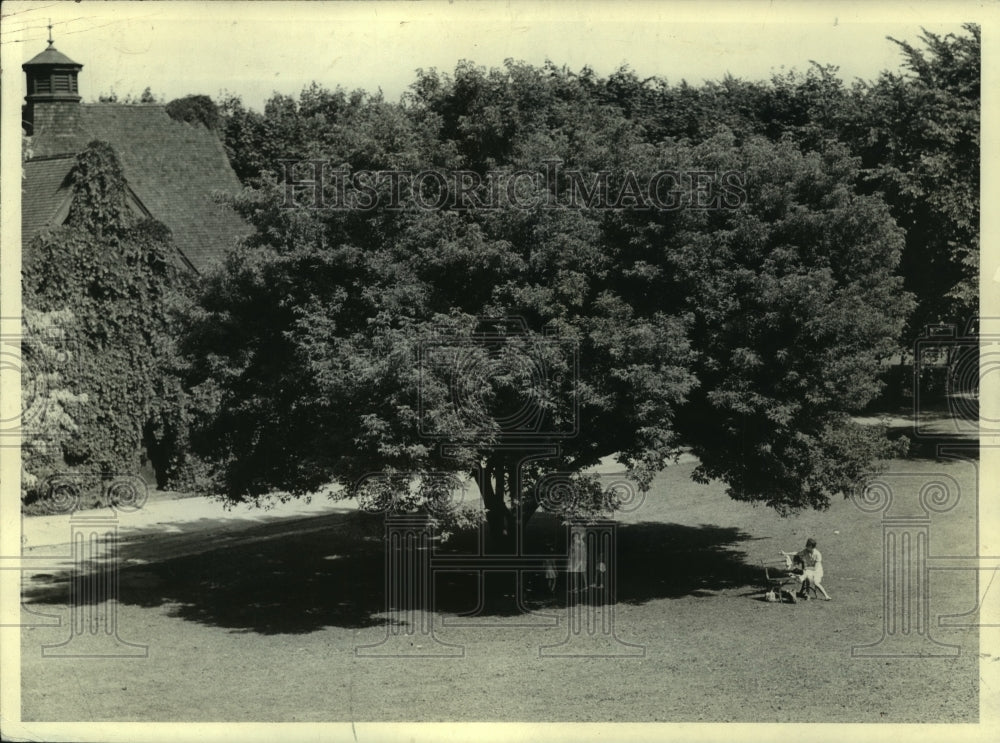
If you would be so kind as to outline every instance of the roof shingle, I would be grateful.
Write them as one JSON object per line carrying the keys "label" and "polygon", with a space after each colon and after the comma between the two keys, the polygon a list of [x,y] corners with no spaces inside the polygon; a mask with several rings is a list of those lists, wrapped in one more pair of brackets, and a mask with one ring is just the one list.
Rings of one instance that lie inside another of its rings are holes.
{"label": "roof shingle", "polygon": [[[217,202],[213,194],[237,194],[241,188],[218,137],[200,124],[191,124],[170,119],[162,105],[82,104],[79,136],[72,141],[73,153],[65,153],[67,145],[41,133],[31,141],[34,159],[26,164],[26,185],[24,193],[24,239],[28,240],[45,222],[40,220],[47,203],[42,197],[55,177],[41,162],[65,162],[66,158],[51,161],[38,159],[81,152],[93,139],[108,142],[118,155],[128,184],[152,216],[170,228],[176,245],[199,272],[204,272],[217,263],[238,238],[251,232],[249,226],[228,207]],[[41,204],[28,203],[37,198],[42,198]],[[54,172],[57,166],[47,166]]]}
{"label": "roof shingle", "polygon": [[31,160],[23,164],[22,199],[22,234],[24,242],[44,227],[55,223],[72,194],[71,186],[68,175],[76,159],[72,156],[59,156],[52,158]]}
{"label": "roof shingle", "polygon": [[22,68],[34,65],[52,64],[65,65],[70,65],[82,67],[79,63],[75,62],[59,51],[54,46],[50,46],[21,66]]}

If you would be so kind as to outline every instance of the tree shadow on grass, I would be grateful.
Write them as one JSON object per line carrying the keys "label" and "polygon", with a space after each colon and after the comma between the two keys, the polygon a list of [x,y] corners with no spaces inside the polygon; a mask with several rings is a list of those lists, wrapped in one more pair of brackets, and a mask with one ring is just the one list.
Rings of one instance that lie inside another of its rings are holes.
{"label": "tree shadow on grass", "polygon": [[627,603],[642,603],[655,599],[691,596],[709,596],[719,591],[760,583],[759,569],[745,563],[745,553],[737,548],[738,544],[752,539],[751,535],[737,528],[703,524],[696,527],[669,523],[643,522],[622,527],[619,531],[618,600]]}
{"label": "tree shadow on grass", "polygon": [[[363,513],[341,513],[240,528],[221,520],[216,524],[199,524],[200,529],[119,543],[118,599],[121,604],[145,607],[166,607],[172,616],[203,624],[265,635],[308,633],[328,627],[362,628],[387,624],[383,519]],[[757,582],[758,577],[736,546],[752,537],[739,529],[646,522],[618,527],[616,601],[635,604],[663,598],[712,595],[716,591]],[[441,573],[435,578],[435,612],[487,616],[517,614],[533,607],[532,600],[544,599],[548,606],[562,606],[564,599],[541,590],[545,576],[533,571],[522,572],[522,598],[482,603],[478,576],[468,573]],[[89,603],[106,600],[106,568],[95,564],[79,576],[66,572],[35,577],[24,587],[26,604],[67,604],[70,581],[76,581],[77,596]],[[565,528],[543,516],[529,526],[528,551],[538,555],[546,548],[561,569],[565,563]],[[467,534],[446,546],[455,555],[474,548],[477,538]]]}
{"label": "tree shadow on grass", "polygon": [[913,404],[896,408],[871,411],[871,420],[881,417],[888,417],[887,436],[891,439],[906,438],[909,442],[908,459],[926,459],[940,461],[957,457],[976,459],[979,455],[979,414],[978,399],[965,396],[954,395],[929,402],[923,401],[915,408]]}
{"label": "tree shadow on grass", "polygon": [[906,437],[909,441],[907,458],[941,461],[958,457],[975,459],[979,459],[979,434],[961,430],[949,430],[947,423],[937,428],[928,425],[919,427],[911,424],[905,425],[895,425],[887,427],[887,436],[891,439]]}
{"label": "tree shadow on grass", "polygon": [[[745,564],[745,553],[737,548],[740,543],[754,538],[739,529],[706,524],[692,526],[657,521],[618,525],[615,555],[616,590],[613,602],[639,604],[652,600],[690,596],[711,596],[725,589],[751,585],[756,589],[763,581],[762,568]],[[558,518],[542,513],[533,518],[525,536],[525,552],[537,562],[547,557],[557,566],[559,577],[556,592],[549,592],[544,574],[539,570],[522,571],[520,595],[516,594],[512,576],[488,576],[485,583],[494,585],[495,591],[485,591],[478,576],[471,573],[444,574],[437,576],[435,602],[437,610],[447,613],[487,616],[512,616],[531,609],[564,607],[567,600],[566,589],[567,531]],[[475,535],[465,534],[448,550],[458,554],[475,551]],[[592,569],[587,580],[599,580],[598,576]],[[592,568],[598,560],[590,560]],[[592,591],[589,600],[596,599]]]}
{"label": "tree shadow on grass", "polygon": [[[224,520],[218,520],[219,532],[203,522],[190,534],[174,533],[133,542],[122,540],[118,546],[119,603],[145,607],[167,606],[171,614],[186,620],[242,631],[270,634],[311,632],[329,626],[360,628],[386,623],[375,615],[384,610],[383,521],[360,512],[281,521],[237,530]],[[89,571],[75,577],[69,572],[37,577],[25,586],[24,599],[27,604],[67,604],[70,580],[77,580],[77,594],[86,602],[104,599],[101,578],[104,567],[92,565]]]}

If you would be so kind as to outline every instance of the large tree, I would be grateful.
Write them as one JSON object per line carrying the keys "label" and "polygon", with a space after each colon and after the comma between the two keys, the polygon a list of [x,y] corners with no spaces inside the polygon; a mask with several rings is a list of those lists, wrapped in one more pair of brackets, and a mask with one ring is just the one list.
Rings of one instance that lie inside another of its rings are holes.
{"label": "large tree", "polygon": [[[423,71],[402,105],[311,89],[299,100],[274,100],[266,117],[277,139],[267,145],[284,156],[323,157],[340,169],[460,169],[482,204],[490,204],[491,185],[504,182],[505,208],[462,209],[446,197],[436,209],[441,182],[433,177],[400,186],[386,179],[368,182],[381,208],[319,209],[312,187],[300,188],[292,209],[281,165],[235,203],[257,230],[209,282],[187,341],[200,390],[217,405],[198,440],[231,498],[252,499],[274,490],[303,495],[336,481],[349,496],[370,472],[388,473],[380,481],[416,502],[438,499],[442,489],[405,484],[434,482],[431,472],[471,473],[478,482],[495,546],[541,506],[570,509],[611,507],[579,472],[614,453],[642,487],[686,446],[702,458],[698,476],[726,481],[735,497],[766,502],[780,510],[826,506],[832,496],[852,489],[890,449],[880,431],[858,428],[847,417],[877,393],[877,364],[893,347],[910,305],[893,273],[903,240],[879,196],[856,194],[857,164],[841,147],[805,153],[795,143],[722,132],[699,146],[675,139],[651,140],[647,128],[608,96],[615,80],[510,62],[497,71],[461,64],[453,76]],[[679,170],[684,209],[642,209],[634,188],[665,169]],[[685,174],[696,171],[734,172],[725,208],[698,208],[696,191]],[[575,498],[540,504],[536,484],[555,471],[575,482]],[[545,208],[575,185],[589,190],[588,208]],[[560,162],[554,194],[543,177],[513,179],[514,173],[543,171]],[[346,187],[327,179],[326,205],[338,203]],[[555,452],[519,467],[528,455],[547,445]],[[298,171],[300,179],[316,175],[311,164]],[[606,173],[607,191],[593,192]],[[410,208],[387,208],[401,198]]]}
{"label": "large tree", "polygon": [[965,33],[941,35],[924,30],[920,46],[894,40],[903,53],[904,73],[884,72],[875,82],[861,86],[860,110],[850,135],[867,171],[868,189],[882,192],[896,221],[905,231],[906,240],[901,267],[906,287],[919,301],[908,325],[908,341],[922,334],[926,323],[948,322],[961,326],[978,313],[981,35],[978,25],[965,24]]}

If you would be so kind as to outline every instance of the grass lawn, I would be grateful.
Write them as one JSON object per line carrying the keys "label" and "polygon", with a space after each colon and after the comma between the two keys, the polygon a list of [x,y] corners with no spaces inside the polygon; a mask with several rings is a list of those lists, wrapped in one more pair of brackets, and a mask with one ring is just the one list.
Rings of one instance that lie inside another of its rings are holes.
{"label": "grass lawn", "polygon": [[[476,592],[463,589],[462,576],[442,576],[433,620],[439,641],[465,646],[462,658],[357,657],[354,649],[386,637],[381,520],[361,513],[320,516],[285,524],[251,525],[241,531],[209,530],[123,544],[118,630],[122,640],[149,645],[148,658],[42,658],[40,646],[66,640],[67,627],[30,627],[22,631],[22,719],[37,721],[540,721],[977,722],[979,643],[976,631],[937,627],[937,616],[970,612],[978,602],[975,572],[931,571],[930,623],[934,640],[959,646],[957,657],[852,657],[852,647],[879,641],[883,625],[882,514],[864,512],[851,501],[836,501],[829,510],[782,519],[767,509],[731,501],[718,486],[691,483],[692,464],[679,464],[662,473],[640,507],[619,517],[615,625],[618,639],[644,648],[642,657],[539,657],[539,647],[558,644],[567,634],[564,609],[551,600],[534,616],[494,610],[455,624],[461,613],[475,608]],[[918,484],[944,473],[961,485],[962,498],[952,510],[931,515],[930,555],[970,555],[976,552],[976,464],[918,460],[893,462],[896,506],[913,506]],[[760,562],[778,558],[778,549],[799,550],[809,535],[818,539],[832,600],[773,605],[760,599]],[[25,579],[26,607],[68,619],[65,575]],[[540,517],[528,527],[540,544],[563,533],[555,522]],[[82,649],[95,639],[86,634],[73,641]]]}

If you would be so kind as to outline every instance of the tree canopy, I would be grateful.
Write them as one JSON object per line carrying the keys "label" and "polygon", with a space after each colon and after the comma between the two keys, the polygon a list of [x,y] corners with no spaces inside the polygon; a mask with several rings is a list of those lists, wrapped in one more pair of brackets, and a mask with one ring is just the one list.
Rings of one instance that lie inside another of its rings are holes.
{"label": "tree canopy", "polygon": [[884,72],[874,83],[862,85],[856,136],[857,145],[871,188],[882,192],[899,226],[905,231],[906,243],[900,270],[907,287],[919,300],[908,322],[907,341],[921,335],[926,324],[945,322],[963,326],[978,313],[980,112],[981,34],[978,25],[965,24],[966,35],[939,35],[925,30],[921,38],[924,49],[895,39],[903,54],[905,73]]}
{"label": "tree canopy", "polygon": [[[206,285],[188,342],[197,384],[219,404],[197,439],[231,498],[254,498],[276,489],[301,495],[337,481],[347,496],[373,470],[420,480],[438,472],[471,473],[479,483],[492,533],[506,532],[541,505],[534,485],[548,473],[575,474],[613,453],[642,486],[684,449],[700,457],[697,477],[723,480],[735,498],[764,502],[780,511],[826,506],[894,451],[879,429],[854,425],[849,417],[879,393],[879,364],[894,353],[913,302],[897,272],[905,240],[881,194],[863,189],[862,162],[849,144],[828,133],[814,109],[834,115],[842,87],[821,69],[801,81],[755,87],[731,80],[699,90],[636,79],[627,70],[604,80],[591,73],[512,62],[491,71],[463,62],[452,75],[423,70],[399,106],[370,95],[311,87],[298,100],[275,96],[262,115],[228,104],[227,144],[250,189],[233,203],[257,230]],[[478,208],[460,208],[445,177],[393,180],[371,174],[386,171],[461,173]],[[663,171],[684,208],[651,208],[642,190]],[[291,184],[317,178],[315,162],[289,169],[282,161],[323,160],[331,173],[320,204],[313,186]],[[575,188],[592,189],[603,182],[606,194],[580,209],[558,201]],[[559,453],[535,460],[513,472],[532,447],[557,446]],[[339,203],[346,193],[371,208],[315,208]],[[534,428],[519,438],[523,415],[535,416]],[[701,196],[691,177],[711,174]],[[692,100],[685,108],[663,105],[664,98]],[[718,98],[735,111],[720,120]],[[497,184],[507,198],[494,209]]]}
{"label": "tree canopy", "polygon": [[165,107],[166,113],[173,119],[190,123],[200,123],[210,130],[216,131],[219,127],[221,122],[219,110],[215,103],[208,95],[189,95],[184,97],[170,101]]}

